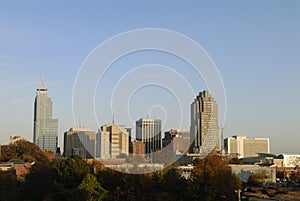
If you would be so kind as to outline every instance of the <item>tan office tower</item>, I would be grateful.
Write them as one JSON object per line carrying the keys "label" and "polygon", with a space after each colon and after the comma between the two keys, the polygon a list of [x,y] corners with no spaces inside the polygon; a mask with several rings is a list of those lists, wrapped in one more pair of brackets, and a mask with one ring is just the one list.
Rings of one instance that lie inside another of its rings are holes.
{"label": "tan office tower", "polygon": [[269,142],[269,138],[248,138],[245,136],[235,135],[237,136],[230,137],[225,139],[224,142],[225,149],[226,153],[234,155],[236,155],[240,158],[249,157],[258,157],[259,152],[260,153],[269,153],[270,151]]}
{"label": "tan office tower", "polygon": [[210,91],[204,91],[199,93],[199,95],[195,98],[193,103],[191,105],[191,125],[190,129],[191,151],[195,153],[208,154],[212,152],[216,152],[219,148],[219,137],[218,114],[218,107],[217,103],[209,92]]}
{"label": "tan office tower", "polygon": [[161,149],[162,148],[162,144],[161,125],[161,121],[160,119],[156,119],[142,118],[136,121],[136,136],[137,140],[140,140],[145,143],[145,154],[149,154],[150,153]]}
{"label": "tan office tower", "polygon": [[100,138],[101,142],[100,143],[101,151],[100,155],[102,159],[114,159],[120,157],[124,157],[128,155],[129,151],[129,134],[124,126],[120,126],[113,123],[112,124],[108,124],[103,126],[101,126],[100,133]]}

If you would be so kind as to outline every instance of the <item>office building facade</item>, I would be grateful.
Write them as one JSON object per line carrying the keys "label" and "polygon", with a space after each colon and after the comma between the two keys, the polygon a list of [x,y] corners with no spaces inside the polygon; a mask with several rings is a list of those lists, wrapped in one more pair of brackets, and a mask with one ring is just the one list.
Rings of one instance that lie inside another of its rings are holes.
{"label": "office building facade", "polygon": [[90,159],[95,157],[96,153],[96,132],[90,131],[90,129],[86,128],[71,128],[70,130],[65,132],[64,135],[64,156],[66,157],[70,157],[74,155],[78,155],[85,159]]}
{"label": "office building facade", "polygon": [[34,125],[33,138],[33,142],[43,150],[53,151],[55,153],[57,148],[58,140],[58,119],[54,119],[52,116],[53,104],[52,100],[47,94],[48,90],[45,86],[43,81],[42,80],[41,85],[37,90],[34,105]]}
{"label": "office building facade", "polygon": [[191,105],[191,125],[190,129],[191,151],[195,153],[206,154],[217,151],[219,148],[219,137],[218,114],[218,106],[212,95],[208,91],[204,91],[199,93],[199,95],[195,98],[193,103]]}
{"label": "office building facade", "polygon": [[136,140],[135,140],[131,142],[130,143],[129,151],[133,156],[137,155],[144,156],[145,152],[145,146],[144,142]]}
{"label": "office building facade", "polygon": [[124,126],[120,126],[113,123],[112,124],[108,124],[103,126],[101,126],[99,136],[100,143],[99,141],[100,149],[100,158],[105,159],[116,159],[116,158],[128,156],[129,150],[129,134]]}
{"label": "office building facade", "polygon": [[162,144],[161,125],[161,120],[159,119],[142,118],[136,121],[136,138],[144,143],[145,143],[145,154],[150,154],[150,153],[161,149],[162,148]]}
{"label": "office building facade", "polygon": [[245,136],[236,135],[225,139],[224,144],[225,150],[227,154],[236,154],[239,158],[250,157],[258,157],[259,153],[270,153],[270,151],[269,138],[248,138]]}
{"label": "office building facade", "polygon": [[173,154],[183,154],[187,152],[189,150],[190,146],[190,132],[187,130],[170,129],[172,130],[165,132],[165,136],[163,144],[164,144],[164,147],[168,147],[171,150]]}

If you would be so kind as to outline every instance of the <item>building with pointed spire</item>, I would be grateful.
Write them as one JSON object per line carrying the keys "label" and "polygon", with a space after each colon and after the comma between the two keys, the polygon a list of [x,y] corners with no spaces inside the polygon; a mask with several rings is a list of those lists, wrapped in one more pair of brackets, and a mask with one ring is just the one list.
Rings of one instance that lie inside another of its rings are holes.
{"label": "building with pointed spire", "polygon": [[53,104],[52,100],[47,94],[48,90],[45,86],[43,79],[39,88],[37,88],[35,100],[34,105],[34,121],[33,138],[33,142],[43,150],[46,150],[56,152],[56,151],[58,144],[58,119],[54,119],[52,116]]}

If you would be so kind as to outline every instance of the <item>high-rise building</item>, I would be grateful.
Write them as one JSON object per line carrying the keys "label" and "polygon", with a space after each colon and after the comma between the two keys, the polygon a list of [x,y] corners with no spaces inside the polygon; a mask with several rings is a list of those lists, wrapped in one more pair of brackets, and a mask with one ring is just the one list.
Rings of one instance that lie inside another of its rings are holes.
{"label": "high-rise building", "polygon": [[89,159],[94,158],[96,154],[96,133],[87,128],[71,128],[70,130],[65,132],[64,135],[64,156],[66,157],[70,157],[74,155],[78,155],[82,157],[82,158]]}
{"label": "high-rise building", "polygon": [[154,151],[159,150],[162,148],[162,144],[161,125],[161,121],[160,119],[156,119],[142,118],[136,121],[136,136],[137,140],[140,140],[145,143],[145,154],[148,154]]}
{"label": "high-rise building", "polygon": [[187,152],[190,146],[190,132],[187,130],[170,129],[172,130],[165,132],[164,145],[164,147],[168,147],[174,154],[183,154]]}
{"label": "high-rise building", "polygon": [[237,155],[239,158],[250,157],[258,157],[259,152],[260,153],[269,153],[270,149],[269,144],[269,138],[248,138],[244,136],[237,135],[232,137],[227,138],[224,140],[224,144],[225,150],[227,154]]}
{"label": "high-rise building", "polygon": [[108,124],[103,126],[101,126],[100,133],[100,138],[99,136],[100,143],[98,142],[100,146],[100,157],[103,159],[115,159],[115,158],[127,156],[129,152],[129,135],[125,127],[117,125],[113,123],[112,124]]}
{"label": "high-rise building", "polygon": [[193,103],[191,105],[191,124],[190,131],[191,149],[193,153],[208,154],[217,151],[219,148],[219,137],[218,114],[218,106],[212,95],[208,91],[204,91],[199,93],[199,95],[195,98]]}
{"label": "high-rise building", "polygon": [[37,88],[35,100],[34,105],[34,125],[33,138],[33,142],[43,150],[53,151],[55,153],[57,148],[58,140],[58,119],[54,119],[52,116],[53,103],[50,97],[47,96],[47,89],[44,84],[44,81],[41,81],[41,87]]}

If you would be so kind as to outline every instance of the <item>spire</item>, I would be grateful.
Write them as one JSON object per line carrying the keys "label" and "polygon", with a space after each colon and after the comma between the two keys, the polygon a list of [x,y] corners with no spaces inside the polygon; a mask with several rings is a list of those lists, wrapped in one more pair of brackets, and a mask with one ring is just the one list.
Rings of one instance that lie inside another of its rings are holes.
{"label": "spire", "polygon": [[43,77],[42,77],[40,85],[41,86],[37,88],[37,91],[40,91],[47,92],[47,88],[45,87],[45,83]]}
{"label": "spire", "polygon": [[45,84],[43,78],[42,76],[40,88],[45,88]]}
{"label": "spire", "polygon": [[112,123],[114,124],[115,122],[114,115],[114,111],[112,114],[113,119]]}

